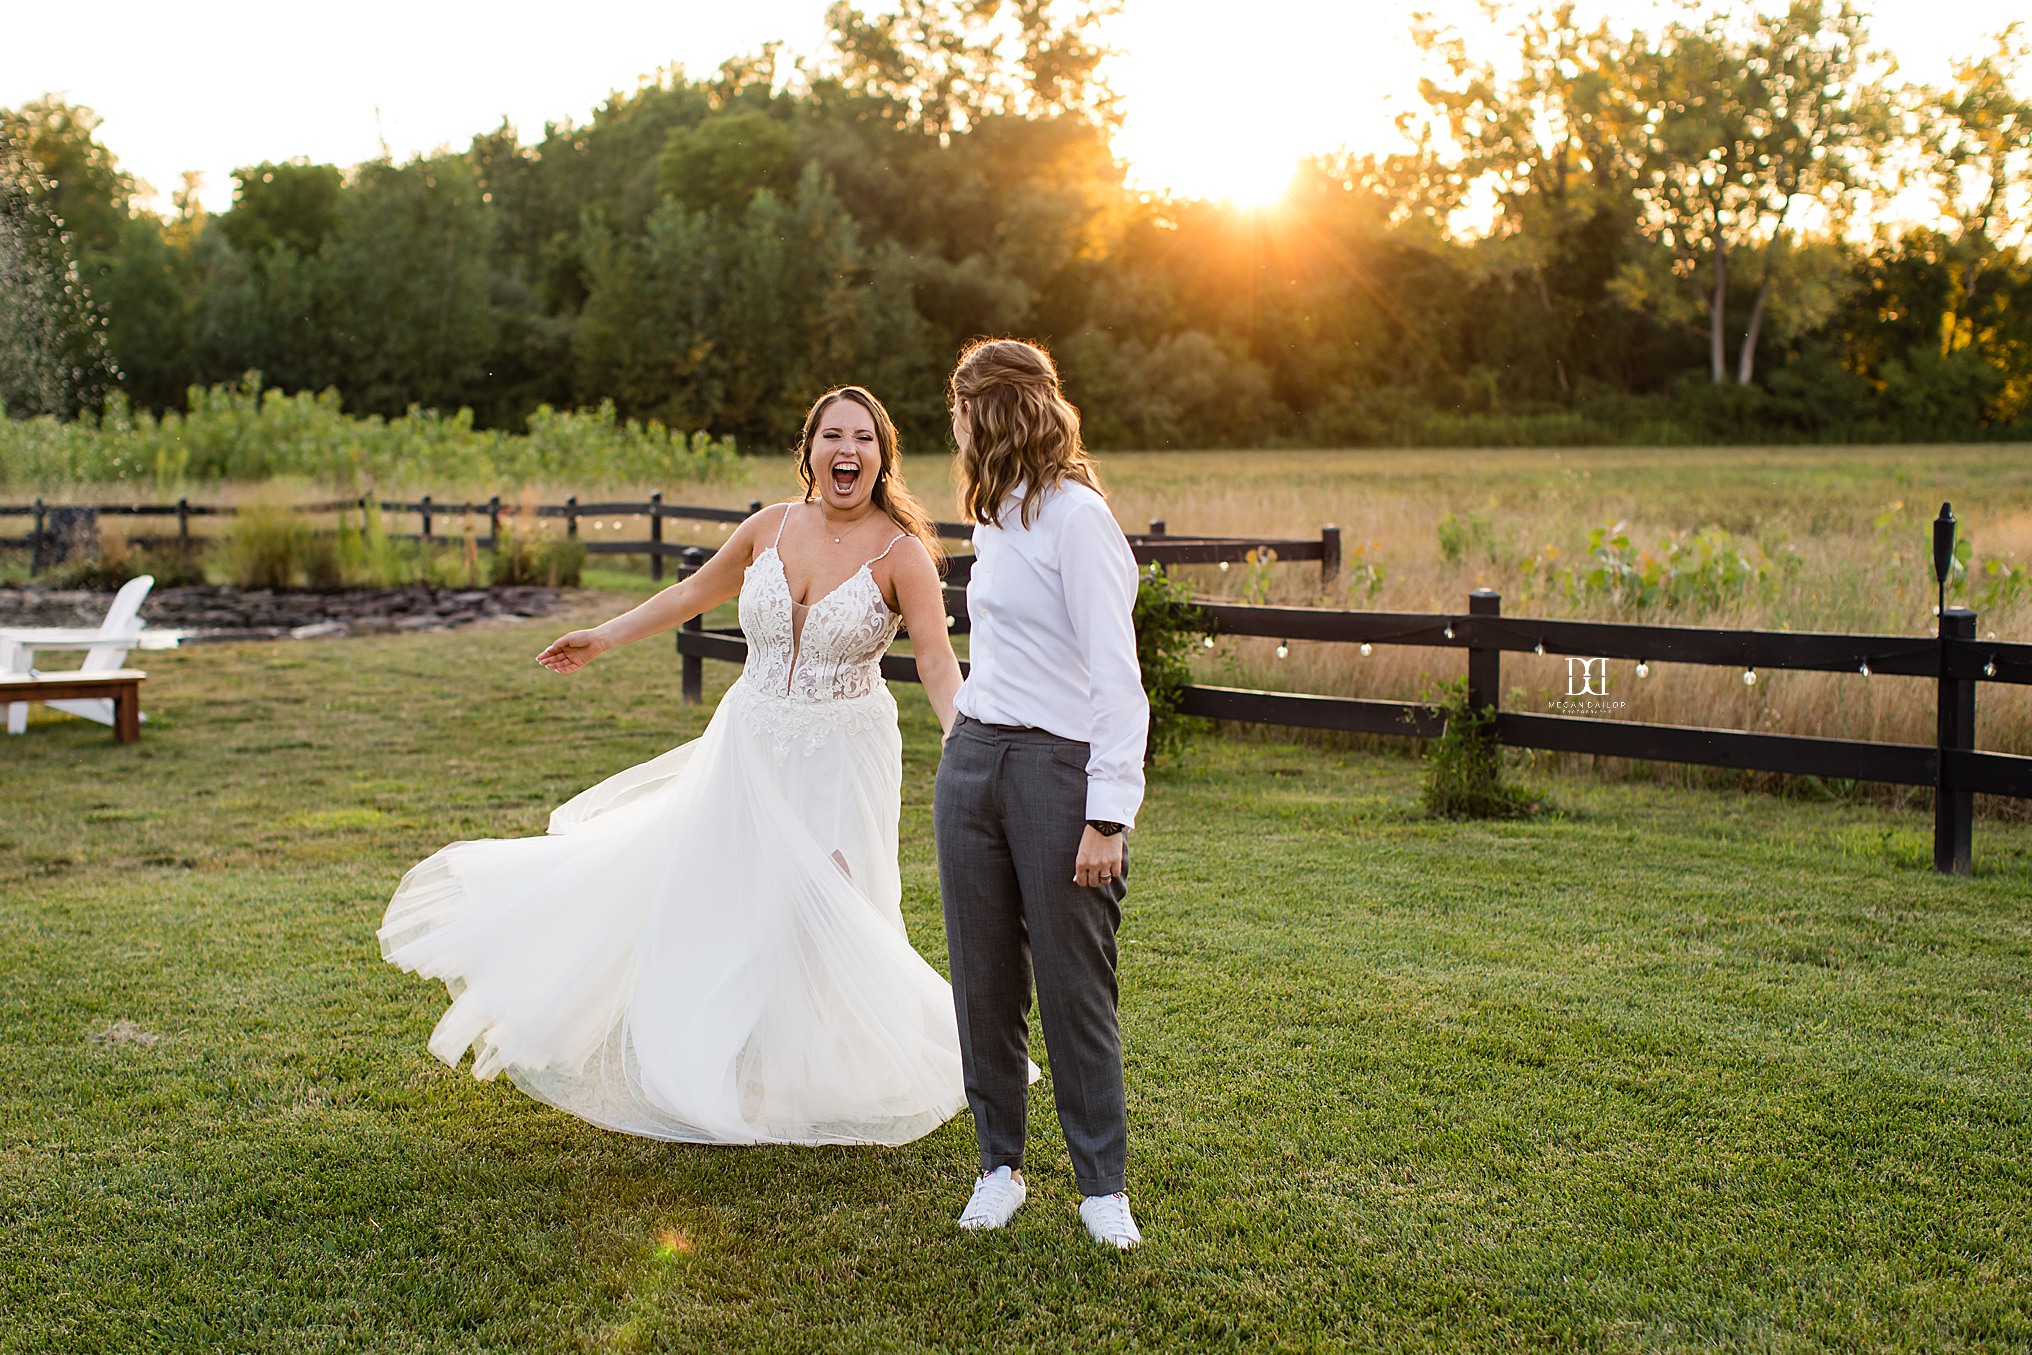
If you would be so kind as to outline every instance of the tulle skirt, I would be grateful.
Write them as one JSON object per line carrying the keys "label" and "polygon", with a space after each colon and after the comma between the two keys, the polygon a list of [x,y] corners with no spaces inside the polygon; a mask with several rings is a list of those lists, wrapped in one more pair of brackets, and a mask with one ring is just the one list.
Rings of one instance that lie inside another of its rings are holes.
{"label": "tulle skirt", "polygon": [[903,1143],[926,1134],[966,1104],[950,987],[908,943],[900,913],[897,847],[901,762],[895,703],[885,687],[849,701],[797,702],[759,692],[743,679],[733,684],[700,738],[601,782],[554,811],[546,837],[453,843],[407,872],[378,931],[385,958],[407,970],[444,980],[454,998],[429,1040],[430,1052],[455,1067],[470,1048],[476,1077],[506,1076],[531,1096],[608,1129],[667,1140],[719,1143]]}

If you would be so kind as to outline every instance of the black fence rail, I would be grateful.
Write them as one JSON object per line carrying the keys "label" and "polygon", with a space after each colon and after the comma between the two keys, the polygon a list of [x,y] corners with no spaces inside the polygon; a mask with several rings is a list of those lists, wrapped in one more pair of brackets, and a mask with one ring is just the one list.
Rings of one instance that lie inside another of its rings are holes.
{"label": "black fence rail", "polygon": [[[1935,788],[1935,869],[1964,874],[1971,868],[1974,793],[2032,799],[2032,758],[1975,749],[1976,700],[1979,683],[2032,684],[2032,645],[1977,639],[1975,611],[1946,608],[1938,636],[1795,633],[1504,617],[1499,594],[1478,589],[1460,614],[1370,612],[1202,603],[1214,631],[1219,634],[1360,646],[1396,645],[1463,650],[1470,707],[1497,713],[1489,735],[1502,746]],[[1634,661],[1640,674],[1660,663],[1736,667],[1753,680],[1761,670],[1819,671],[1929,679],[1937,684],[1936,741],[1912,745],[1501,710],[1501,656],[1507,651],[1567,657],[1576,700],[1594,693],[1597,674],[1606,692],[1606,660]],[[1437,738],[1446,727],[1444,711],[1425,703],[1192,685],[1183,690],[1181,711],[1208,719],[1419,738]],[[747,647],[737,632],[707,631],[695,621],[677,637],[686,700],[700,699],[703,658],[744,662]],[[892,654],[882,663],[886,678],[915,681],[914,661]],[[947,606],[957,632],[966,630],[965,590],[948,588]]]}
{"label": "black fence rail", "polygon": [[[744,509],[669,503],[657,492],[642,501],[580,501],[576,496],[530,509],[538,519],[563,519],[567,535],[580,538],[588,555],[649,557],[652,580],[664,578],[664,561],[701,547],[665,540],[664,522],[675,519],[736,525],[765,506],[758,499]],[[163,504],[62,506],[37,501],[26,505],[0,505],[0,517],[31,517],[33,525],[28,536],[0,536],[0,546],[31,549],[35,571],[45,568],[56,542],[81,532],[97,536],[97,517],[176,517],[175,536],[129,536],[131,546],[191,548],[193,518],[235,516],[236,506],[194,504],[185,499]],[[1170,535],[1163,520],[1152,520],[1148,532],[1129,536],[1140,562],[1168,565],[1319,561],[1323,586],[1331,586],[1341,570],[1341,530],[1326,525],[1316,540]],[[418,517],[419,531],[388,533],[392,539],[423,543],[462,540],[464,536],[441,531],[444,520],[485,516],[487,533],[473,535],[478,548],[497,550],[504,521],[526,510],[495,495],[484,501],[441,500],[426,494],[414,500],[334,499],[291,506],[297,513],[322,514],[377,508],[380,513]],[[943,539],[970,542],[972,524],[939,521],[933,525]],[[647,535],[633,540],[603,533],[622,531],[631,519],[642,519]],[[950,578],[964,583],[971,565],[970,555],[953,558]]]}

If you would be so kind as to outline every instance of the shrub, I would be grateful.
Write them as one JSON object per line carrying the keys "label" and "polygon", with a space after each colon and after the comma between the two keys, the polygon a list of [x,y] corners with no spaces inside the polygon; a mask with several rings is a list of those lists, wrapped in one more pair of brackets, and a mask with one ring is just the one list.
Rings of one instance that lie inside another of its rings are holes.
{"label": "shrub", "polygon": [[1191,682],[1189,656],[1210,636],[1210,623],[1204,610],[1192,602],[1188,588],[1153,564],[1141,577],[1134,610],[1139,665],[1150,710],[1150,729],[1147,750],[1148,760],[1179,751],[1189,736],[1203,729],[1207,722],[1179,714],[1180,690]]}
{"label": "shrub", "polygon": [[554,587],[576,587],[580,583],[586,554],[584,543],[574,536],[547,537],[533,529],[523,530],[514,518],[504,520],[489,571],[489,579],[494,586],[544,585]]}
{"label": "shrub", "polygon": [[1506,783],[1502,778],[1501,749],[1493,737],[1496,713],[1493,707],[1471,708],[1465,680],[1442,681],[1427,697],[1428,703],[1437,707],[1446,720],[1444,732],[1425,746],[1427,777],[1421,800],[1428,815],[1454,819],[1508,818],[1526,816],[1545,807],[1540,797],[1527,789]]}
{"label": "shrub", "polygon": [[224,562],[231,581],[246,589],[285,589],[293,586],[304,573],[313,538],[303,518],[284,505],[257,503],[243,506],[235,516],[225,541]]}

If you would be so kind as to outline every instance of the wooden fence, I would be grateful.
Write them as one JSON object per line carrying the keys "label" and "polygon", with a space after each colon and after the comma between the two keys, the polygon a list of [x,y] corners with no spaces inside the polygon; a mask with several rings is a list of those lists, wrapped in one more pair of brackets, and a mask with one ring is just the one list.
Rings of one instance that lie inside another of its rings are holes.
{"label": "wooden fence", "polygon": [[[1977,640],[1975,611],[1947,607],[1937,637],[1751,631],[1504,617],[1499,594],[1478,589],[1459,614],[1392,613],[1201,603],[1215,633],[1360,646],[1398,645],[1465,650],[1468,703],[1497,712],[1489,736],[1504,746],[1935,788],[1935,869],[1964,875],[1971,869],[1974,792],[2032,799],[2032,758],[1975,750],[1976,690],[1981,683],[2032,684],[2032,645]],[[1937,737],[1927,746],[1634,722],[1585,716],[1502,711],[1501,655],[1507,651],[1567,657],[1576,700],[1589,699],[1597,664],[1606,689],[1606,659],[1635,661],[1641,674],[1660,662],[1738,668],[1752,680],[1760,670],[1804,670],[1931,679],[1937,686]],[[1193,685],[1183,689],[1181,712],[1210,719],[1432,739],[1445,731],[1442,710],[1423,703]],[[678,634],[685,700],[701,699],[703,659],[744,662],[747,646],[737,631],[706,630],[696,619]],[[947,608],[959,633],[967,629],[966,591],[948,586]],[[889,654],[882,669],[891,680],[917,681],[913,660]],[[1146,538],[1132,543],[1140,562],[1157,560]]]}
{"label": "wooden fence", "polygon": [[[1472,594],[1460,614],[1389,613],[1204,603],[1217,633],[1363,646],[1404,645],[1465,650],[1469,702],[1497,712],[1490,734],[1502,746],[1930,787],[1936,789],[1935,867],[1964,874],[1970,867],[1974,793],[2032,798],[2032,758],[1975,749],[1975,703],[1980,683],[2032,684],[2032,645],[1977,640],[1975,612],[1946,607],[1936,637],[1746,631],[1503,617],[1499,595],[1484,590]],[[1936,741],[1929,745],[1908,745],[1500,710],[1502,653],[1556,654],[1582,663],[1582,681],[1604,660],[1734,667],[1753,677],[1760,670],[1806,670],[1931,679],[1937,686]],[[1444,732],[1443,712],[1421,703],[1190,685],[1183,693],[1183,713],[1214,719],[1425,738]],[[665,503],[660,493],[638,502],[565,502],[533,507],[536,517],[560,519],[591,555],[648,555],[652,578],[662,579],[666,559],[679,559],[679,576],[705,562],[712,549],[665,540],[668,519],[738,524],[757,510]],[[1149,565],[1319,561],[1323,585],[1334,583],[1342,564],[1339,528],[1326,526],[1315,540],[1172,535],[1161,520],[1128,539],[1139,563]],[[485,515],[489,530],[476,543],[492,550],[500,540],[503,520],[524,510],[495,496],[484,502],[444,501],[425,495],[414,501],[337,500],[296,506],[308,514],[367,508],[419,518],[419,531],[399,536],[419,542],[454,539],[434,530],[446,518]],[[685,699],[701,699],[704,659],[744,662],[747,647],[737,632],[709,630],[696,618],[677,637]],[[232,515],[237,509],[179,500],[173,504],[89,505],[100,516],[175,518],[176,536],[133,537],[135,545],[190,544],[193,518]],[[28,547],[41,557],[53,513],[81,511],[37,502],[0,506],[0,515],[32,518],[28,536],[0,538],[0,546]],[[973,557],[954,557],[945,597],[956,631],[967,627],[965,590]],[[587,527],[603,532],[620,532],[629,518],[646,520],[646,537],[587,539]],[[916,681],[915,664],[905,655],[884,658],[885,676]],[[940,535],[959,542],[972,538],[969,524],[941,522]]]}
{"label": "wooden fence", "polygon": [[[670,519],[737,524],[764,506],[759,500],[742,509],[665,503],[660,492],[643,501],[580,501],[575,495],[558,504],[534,506],[535,517],[564,520],[567,535],[581,539],[589,555],[648,556],[652,580],[664,578],[666,560],[705,548],[665,540],[664,523]],[[1337,580],[1342,562],[1340,528],[1326,525],[1316,540],[1169,535],[1164,520],[1152,520],[1148,533],[1130,536],[1142,561],[1172,564],[1319,561],[1323,586]],[[191,548],[193,518],[233,516],[235,506],[194,504],[185,499],[159,504],[60,506],[37,499],[32,504],[0,505],[0,517],[29,517],[33,525],[26,536],[0,536],[0,547],[29,548],[35,570],[42,569],[47,547],[58,537],[50,523],[57,514],[93,514],[106,517],[176,518],[175,536],[130,536],[130,546]],[[419,518],[417,533],[390,533],[391,538],[424,543],[460,540],[433,529],[448,518],[486,517],[487,533],[474,538],[480,549],[497,549],[504,520],[524,511],[496,495],[485,501],[446,501],[425,494],[416,500],[340,499],[292,506],[300,513],[321,514],[376,508],[382,513]],[[629,519],[644,519],[647,536],[631,540],[605,534],[610,518],[617,534]],[[936,522],[941,537],[962,542],[972,539],[971,524]],[[955,557],[951,582],[964,583],[972,557]]]}

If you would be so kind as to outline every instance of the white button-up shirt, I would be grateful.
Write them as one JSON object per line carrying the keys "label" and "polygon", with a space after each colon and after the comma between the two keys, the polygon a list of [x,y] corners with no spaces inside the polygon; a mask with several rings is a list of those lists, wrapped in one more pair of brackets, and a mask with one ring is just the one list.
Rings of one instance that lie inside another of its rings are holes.
{"label": "white button-up shirt", "polygon": [[1140,672],[1132,615],[1139,580],[1133,553],[1101,494],[1075,482],[1065,482],[1045,492],[1030,527],[1022,525],[1021,486],[1002,506],[999,525],[977,525],[972,536],[976,558],[967,592],[971,620],[970,671],[956,698],[957,711],[981,722],[1031,727],[1090,745],[1086,818],[1133,825],[1144,791],[1143,765],[1150,716]]}

